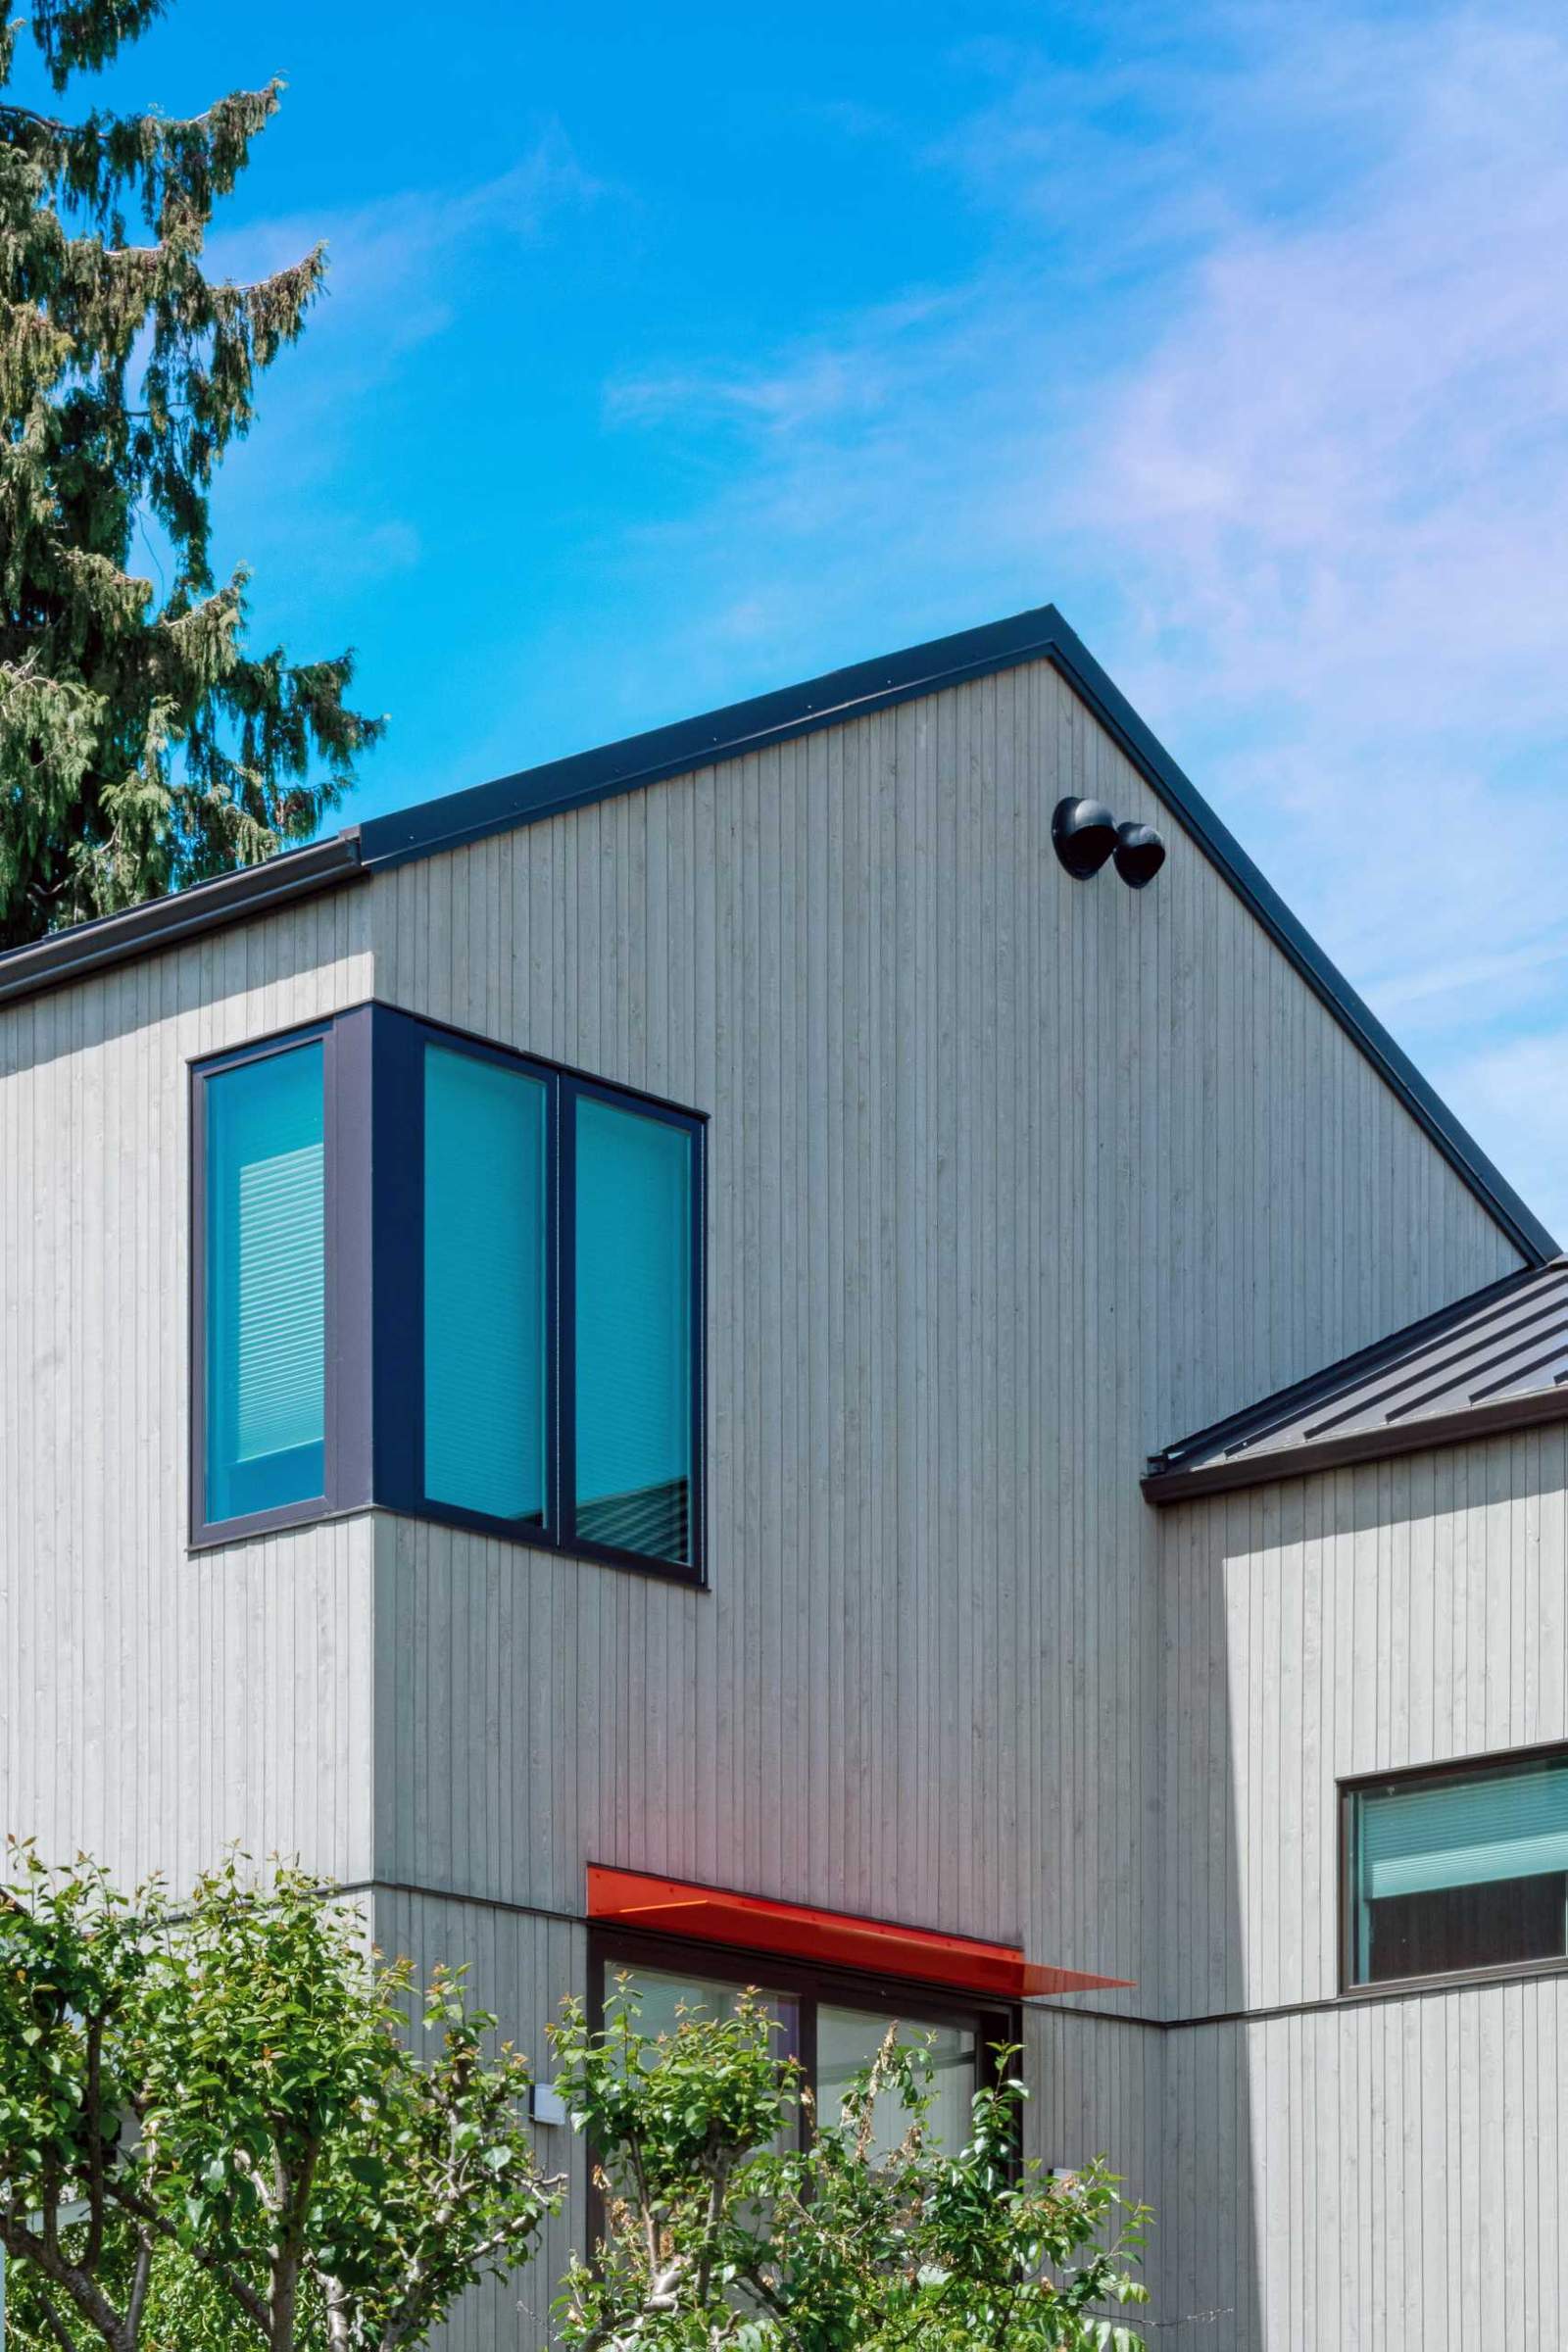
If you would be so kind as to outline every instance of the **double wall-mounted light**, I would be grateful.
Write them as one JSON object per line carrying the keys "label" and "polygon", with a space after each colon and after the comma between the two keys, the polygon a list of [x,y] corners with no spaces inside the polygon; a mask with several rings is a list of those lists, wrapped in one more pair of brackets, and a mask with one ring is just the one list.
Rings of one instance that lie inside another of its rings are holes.
{"label": "double wall-mounted light", "polygon": [[1090,799],[1065,798],[1057,804],[1053,817],[1052,834],[1056,856],[1066,871],[1076,879],[1091,879],[1111,858],[1119,875],[1130,888],[1141,889],[1153,879],[1165,860],[1165,847],[1159,834],[1146,824],[1127,821],[1118,824],[1106,805]]}

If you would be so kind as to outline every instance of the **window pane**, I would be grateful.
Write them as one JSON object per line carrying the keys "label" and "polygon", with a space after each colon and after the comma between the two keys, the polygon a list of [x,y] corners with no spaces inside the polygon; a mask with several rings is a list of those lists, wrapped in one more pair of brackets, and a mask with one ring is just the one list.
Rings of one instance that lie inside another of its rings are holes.
{"label": "window pane", "polygon": [[[673,2035],[683,2018],[728,2018],[736,2013],[744,1988],[740,1984],[639,1968],[625,1972],[629,1989],[639,2001],[639,2030],[649,2036]],[[795,2055],[798,2046],[797,2004],[793,1997],[756,1989],[764,2008],[784,2029],[774,2039],[775,2053],[781,2057]],[[615,1992],[620,1972],[612,1965],[607,1971],[606,2001]]]}
{"label": "window pane", "polygon": [[1356,1977],[1364,1981],[1568,1955],[1568,1763],[1546,1762],[1463,1777],[1457,1776],[1356,1792],[1353,1821],[1356,1863]]}
{"label": "window pane", "polygon": [[424,1292],[424,1486],[427,1498],[533,1526],[543,1526],[545,1506],[546,1086],[541,1080],[474,1055],[430,1046],[425,1053]]}
{"label": "window pane", "polygon": [[[948,2023],[924,2024],[899,2022],[898,2046],[913,2048],[929,2044],[932,2065],[928,2126],[931,2143],[945,2152],[957,2153],[968,2140],[975,2088],[978,2032],[970,2025]],[[816,2015],[818,2113],[826,2125],[842,2121],[844,2097],[855,2076],[872,2064],[892,2022],[888,2016],[821,2004]],[[903,2141],[908,2127],[908,2114],[897,2097],[883,2093],[873,2113],[873,2155],[885,2158]]]}
{"label": "window pane", "polygon": [[324,1335],[323,1054],[319,1040],[221,1071],[206,1081],[207,1416],[206,1517],[217,1522],[324,1494]]}
{"label": "window pane", "polygon": [[[647,2036],[673,2036],[682,2021],[733,2017],[743,1993],[742,1984],[642,1968],[622,1972],[612,1965],[606,1969],[605,1993],[607,2005],[617,1989],[622,1973],[639,2003],[638,2030]],[[799,2004],[795,1996],[752,1987],[777,2028],[770,2041],[773,2054],[781,2061],[798,2059],[800,2052]],[[772,2152],[782,2154],[795,2145],[798,2111],[790,2112],[771,2143]]]}
{"label": "window pane", "polygon": [[689,1130],[581,1096],[576,1102],[576,1202],[575,1529],[584,1538],[667,1561],[692,1561],[692,1440],[694,1358],[692,1281],[693,1139]]}

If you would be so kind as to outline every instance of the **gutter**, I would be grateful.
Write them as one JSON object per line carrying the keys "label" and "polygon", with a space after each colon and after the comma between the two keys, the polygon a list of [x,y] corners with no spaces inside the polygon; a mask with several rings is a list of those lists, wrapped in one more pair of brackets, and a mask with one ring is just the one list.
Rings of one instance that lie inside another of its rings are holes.
{"label": "gutter", "polygon": [[251,867],[69,929],[0,956],[0,1006],[261,914],[349,881],[367,877],[358,827]]}

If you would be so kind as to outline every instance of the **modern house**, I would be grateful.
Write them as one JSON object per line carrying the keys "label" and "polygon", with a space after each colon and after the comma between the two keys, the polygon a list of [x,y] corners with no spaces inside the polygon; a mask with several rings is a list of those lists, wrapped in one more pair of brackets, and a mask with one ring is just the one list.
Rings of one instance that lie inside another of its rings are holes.
{"label": "modern house", "polygon": [[[947,2131],[1000,2033],[1025,2042],[1033,2152],[1067,2168],[1102,2151],[1154,2208],[1152,2345],[1487,2352],[1568,2343],[1568,1274],[1544,1232],[1296,921],[1052,608],[373,821],[261,868],[43,942],[0,960],[0,1821],[54,1851],[187,1878],[230,1841],[296,1854],[359,1891],[384,1947],[472,1964],[474,1989],[538,2059],[560,1998],[633,1969],[655,2010],[679,1985],[766,1987],[824,2101],[895,2016],[933,2033]],[[472,2297],[452,2333],[466,2347],[533,2346],[567,2230],[584,2228],[583,2159],[543,2101],[541,2145],[576,2175],[574,2214],[520,2289]]]}

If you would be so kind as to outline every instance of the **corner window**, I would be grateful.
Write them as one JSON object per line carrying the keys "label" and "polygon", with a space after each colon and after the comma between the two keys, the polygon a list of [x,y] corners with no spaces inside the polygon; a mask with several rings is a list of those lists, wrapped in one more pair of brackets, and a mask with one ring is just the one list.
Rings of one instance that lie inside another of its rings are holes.
{"label": "corner window", "polygon": [[[853,2078],[871,2065],[891,2027],[902,2046],[925,2048],[930,2056],[928,2127],[937,2149],[956,2154],[968,2140],[974,2092],[991,2078],[994,2047],[1017,2039],[1017,2017],[1009,2009],[986,2010],[927,1986],[897,1987],[886,1982],[710,1947],[664,1947],[654,1939],[607,1935],[594,1939],[600,2006],[624,1976],[639,2001],[642,2030],[655,2034],[673,2031],[680,2015],[729,2014],[743,1985],[758,1992],[778,2023],[777,2052],[799,2062],[820,2121],[837,2124]],[[902,2105],[884,2097],[873,2117],[873,2148],[880,2157],[893,2153],[907,2124]]]}
{"label": "corner window", "polygon": [[1479,1766],[1472,1764],[1356,1786],[1344,1791],[1348,1879],[1347,1978],[1352,1985],[1479,1970],[1524,1966],[1568,1958],[1568,1752],[1557,1751]]}
{"label": "corner window", "polygon": [[697,1581],[701,1578],[703,1122],[696,1115],[373,1004],[195,1069],[197,1458],[193,1468],[193,1540],[204,1544],[368,1503]]}

